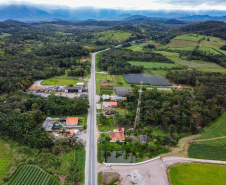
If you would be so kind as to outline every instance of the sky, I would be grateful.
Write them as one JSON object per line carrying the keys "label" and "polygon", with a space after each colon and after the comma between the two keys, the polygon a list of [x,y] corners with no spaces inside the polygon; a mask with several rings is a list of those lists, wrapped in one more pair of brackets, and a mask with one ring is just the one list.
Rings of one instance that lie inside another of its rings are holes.
{"label": "sky", "polygon": [[49,5],[49,7],[53,7],[62,6],[73,8],[82,7],[89,7],[118,9],[137,10],[226,10],[226,0],[25,0],[21,1],[21,0],[8,1],[4,0],[0,0],[0,4],[16,4],[14,3],[23,4],[31,4],[29,3],[40,5]]}

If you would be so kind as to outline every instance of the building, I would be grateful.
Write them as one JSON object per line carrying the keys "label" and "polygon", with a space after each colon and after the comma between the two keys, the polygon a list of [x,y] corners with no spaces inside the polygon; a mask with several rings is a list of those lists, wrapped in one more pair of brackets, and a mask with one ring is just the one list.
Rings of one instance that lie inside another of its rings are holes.
{"label": "building", "polygon": [[125,137],[123,132],[109,132],[109,137],[111,138],[110,142],[118,142],[116,141],[124,142],[125,141]]}
{"label": "building", "polygon": [[140,143],[147,143],[147,136],[141,135],[140,138]]}
{"label": "building", "polygon": [[48,117],[48,119],[47,117],[42,126],[43,127],[45,131],[50,132],[51,132],[54,124],[54,120],[52,118]]}
{"label": "building", "polygon": [[130,94],[132,91],[132,87],[115,87],[116,93],[119,97],[123,97]]}
{"label": "building", "polygon": [[84,56],[79,60],[84,61],[89,61],[90,59],[90,57],[88,56]]}
{"label": "building", "polygon": [[79,121],[79,118],[77,117],[68,117],[66,120],[66,121],[65,125],[68,126],[77,126]]}
{"label": "building", "polygon": [[117,112],[115,111],[107,111],[106,110],[105,115],[113,115]]}
{"label": "building", "polygon": [[117,102],[109,102],[110,107],[113,108],[117,107]]}
{"label": "building", "polygon": [[103,100],[109,100],[110,98],[110,96],[108,95],[102,95]]}

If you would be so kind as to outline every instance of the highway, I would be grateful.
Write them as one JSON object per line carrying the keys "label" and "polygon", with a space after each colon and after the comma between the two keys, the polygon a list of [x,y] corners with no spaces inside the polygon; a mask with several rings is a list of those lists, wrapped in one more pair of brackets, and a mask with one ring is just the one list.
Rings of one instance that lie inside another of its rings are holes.
{"label": "highway", "polygon": [[90,108],[88,114],[88,126],[87,130],[88,138],[87,148],[86,155],[86,175],[85,184],[88,185],[96,185],[97,183],[97,172],[96,168],[97,152],[96,144],[97,146],[96,137],[96,106],[95,97],[96,93],[95,80],[95,55],[97,53],[95,53],[93,54],[92,55],[92,59],[91,76],[89,94]]}
{"label": "highway", "polygon": [[88,137],[86,149],[86,156],[85,175],[85,184],[88,185],[96,185],[97,183],[97,145],[96,128],[97,130],[96,123],[96,103],[95,99],[96,93],[95,72],[95,56],[97,53],[105,51],[110,49],[105,49],[107,50],[100,51],[92,54],[91,74],[91,79],[89,85],[89,97],[90,107],[88,111],[87,127],[87,131]]}

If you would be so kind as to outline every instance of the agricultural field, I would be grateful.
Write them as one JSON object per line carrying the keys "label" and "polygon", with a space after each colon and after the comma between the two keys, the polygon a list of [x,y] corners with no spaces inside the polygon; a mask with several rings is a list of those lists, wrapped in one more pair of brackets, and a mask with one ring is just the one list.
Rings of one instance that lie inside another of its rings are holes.
{"label": "agricultural field", "polygon": [[192,34],[193,33],[189,34],[186,34],[175,37],[173,40],[181,40],[190,41],[197,42],[206,37],[202,35]]}
{"label": "agricultural field", "polygon": [[76,85],[78,81],[79,82],[82,82],[87,83],[87,81],[79,81],[79,77],[70,77],[65,74],[65,75],[53,77],[48,79],[46,79],[40,83],[42,84],[40,85]]}
{"label": "agricultural field", "polygon": [[145,62],[133,61],[128,62],[132,65],[138,66],[141,65],[145,67],[143,68],[150,69],[156,68],[154,69],[164,68],[171,69],[169,68],[177,67],[177,65],[175,64],[169,63],[165,63],[149,62]]}
{"label": "agricultural field", "polygon": [[132,34],[128,32],[116,31],[105,31],[97,33],[96,32],[95,36],[97,39],[98,40],[102,41],[110,39],[110,40],[114,40],[121,41],[128,39]]}
{"label": "agricultural field", "polygon": [[226,174],[226,166],[224,165],[201,164],[198,163],[195,163],[191,164],[182,164],[174,166],[168,169],[168,173],[170,177],[170,181],[172,185],[194,185],[198,184],[207,185],[212,184],[217,185],[221,185],[225,184]]}
{"label": "agricultural field", "polygon": [[198,43],[196,42],[184,40],[171,40],[169,44],[165,45],[168,46],[170,48],[174,48],[176,49],[181,48],[185,48],[185,50],[193,50],[197,45],[198,47]]}
{"label": "agricultural field", "polygon": [[179,57],[179,53],[174,52],[162,51],[156,51],[154,52],[159,53],[174,61],[176,63],[181,65],[186,66],[189,68],[195,69],[208,72],[226,72],[226,69],[222,67],[217,64],[210,62],[200,61],[194,60],[190,61],[184,60],[180,58]]}
{"label": "agricultural field", "polygon": [[[189,157],[205,159],[222,160],[226,161],[226,154],[225,156],[226,150],[226,138],[220,138],[222,139],[211,140],[201,141],[197,141],[199,142],[190,145],[188,152]],[[207,128],[205,129],[204,130],[201,137],[196,139],[209,139],[226,136],[226,113],[224,113],[217,121]]]}
{"label": "agricultural field", "polygon": [[9,145],[0,140],[0,150],[1,148],[0,153],[0,184],[8,170],[9,170],[11,166],[11,162],[13,157],[12,150],[11,150]]}
{"label": "agricultural field", "polygon": [[7,36],[8,36],[12,35],[8,33],[1,33],[0,38],[3,38]]}
{"label": "agricultural field", "polygon": [[50,175],[40,168],[34,165],[23,165],[18,168],[16,172],[12,177],[9,182],[8,185],[23,185],[27,184],[42,185],[56,185],[60,184],[58,179],[57,179],[51,175]]}

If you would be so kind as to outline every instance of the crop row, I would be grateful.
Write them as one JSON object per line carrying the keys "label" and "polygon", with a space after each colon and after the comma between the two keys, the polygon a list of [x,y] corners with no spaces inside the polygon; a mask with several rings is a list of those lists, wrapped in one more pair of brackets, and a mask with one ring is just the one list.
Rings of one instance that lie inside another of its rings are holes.
{"label": "crop row", "polygon": [[30,165],[25,165],[27,166],[22,166],[18,169],[9,182],[8,185],[52,185],[59,184],[57,180],[53,177],[38,167]]}

